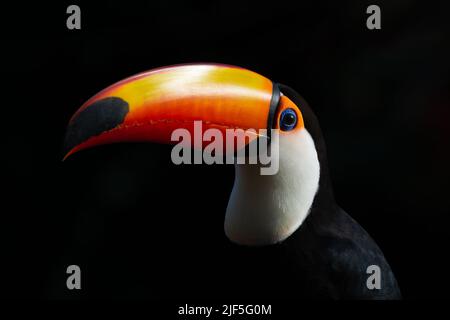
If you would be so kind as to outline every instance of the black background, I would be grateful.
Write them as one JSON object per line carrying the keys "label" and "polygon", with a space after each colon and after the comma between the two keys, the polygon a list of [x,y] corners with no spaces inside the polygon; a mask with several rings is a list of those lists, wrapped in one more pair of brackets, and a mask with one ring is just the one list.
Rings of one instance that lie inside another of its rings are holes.
{"label": "black background", "polygon": [[[240,262],[227,260],[228,242],[223,232],[223,218],[234,175],[233,166],[174,166],[170,160],[170,147],[146,144],[110,145],[82,152],[63,163],[61,149],[66,124],[71,116],[86,99],[107,86],[130,75],[156,67],[187,62],[217,62],[243,66],[292,87],[304,96],[318,115],[327,143],[332,177],[338,203],[368,231],[382,249],[396,275],[405,298],[448,298],[448,216],[450,212],[449,177],[450,62],[448,6],[424,1],[329,1],[309,1],[254,3],[226,1],[175,2],[171,1],[101,2],[76,1],[82,11],[82,30],[66,29],[66,8],[71,2],[2,4],[1,22],[3,63],[2,100],[2,169],[1,240],[2,294],[8,297],[48,298],[181,298],[231,298],[234,293],[219,290],[228,266]],[[66,267],[73,263],[82,268],[82,291],[69,291],[66,287]],[[366,29],[366,7],[374,2],[382,8],[382,30]]]}

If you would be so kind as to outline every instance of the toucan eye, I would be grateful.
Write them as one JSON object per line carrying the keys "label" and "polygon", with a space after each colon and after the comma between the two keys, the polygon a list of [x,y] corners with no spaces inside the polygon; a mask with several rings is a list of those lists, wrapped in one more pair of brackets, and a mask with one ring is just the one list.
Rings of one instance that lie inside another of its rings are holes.
{"label": "toucan eye", "polygon": [[280,126],[281,130],[285,131],[289,131],[296,127],[297,121],[297,116],[296,112],[292,109],[288,108],[290,109],[286,109],[281,113],[280,120]]}

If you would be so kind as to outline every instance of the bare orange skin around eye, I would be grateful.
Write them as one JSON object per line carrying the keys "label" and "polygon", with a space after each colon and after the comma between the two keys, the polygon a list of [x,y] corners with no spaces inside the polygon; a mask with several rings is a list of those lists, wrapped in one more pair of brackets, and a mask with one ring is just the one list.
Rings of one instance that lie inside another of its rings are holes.
{"label": "bare orange skin around eye", "polygon": [[[275,129],[279,129],[280,134],[290,134],[295,133],[304,128],[304,124],[302,114],[298,106],[292,102],[289,98],[283,95],[280,98],[279,106],[276,115],[275,119],[276,119]],[[280,119],[282,112],[287,109],[291,109],[294,110],[297,115],[297,123],[294,129],[287,131],[280,130]]]}

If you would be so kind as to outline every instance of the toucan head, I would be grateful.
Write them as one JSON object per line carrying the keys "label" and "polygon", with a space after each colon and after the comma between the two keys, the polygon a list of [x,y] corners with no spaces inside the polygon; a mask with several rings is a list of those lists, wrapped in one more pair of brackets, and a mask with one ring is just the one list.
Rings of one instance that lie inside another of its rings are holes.
{"label": "toucan head", "polygon": [[[98,145],[119,142],[146,141],[150,142],[171,143],[171,134],[175,129],[184,128],[192,132],[194,121],[202,121],[204,130],[215,128],[221,131],[228,129],[279,129],[281,134],[292,134],[303,128],[303,120],[300,108],[280,92],[278,85],[273,83],[268,79],[254,72],[235,66],[211,64],[188,64],[161,68],[142,73],[123,80],[103,90],[85,102],[70,120],[67,130],[64,147],[65,158],[80,150]],[[248,139],[247,144],[253,140]]]}
{"label": "toucan head", "polygon": [[[228,206],[225,221],[225,233],[234,242],[247,245],[264,245],[283,241],[299,227],[309,212],[319,185],[320,163],[314,138],[305,127],[304,108],[309,114],[310,108],[300,99],[295,99],[289,94],[290,88],[274,83],[265,77],[249,70],[235,66],[214,64],[187,64],[160,68],[139,74],[118,82],[98,93],[81,106],[69,121],[64,144],[64,159],[81,150],[99,145],[120,142],[150,142],[174,144],[170,136],[177,129],[185,129],[194,135],[194,121],[202,121],[202,130],[217,129],[225,134],[226,129],[261,130],[277,129],[279,148],[271,155],[279,157],[279,172],[272,176],[262,176],[254,165],[237,165],[235,182]],[[246,138],[246,145],[258,138],[258,134]]]}

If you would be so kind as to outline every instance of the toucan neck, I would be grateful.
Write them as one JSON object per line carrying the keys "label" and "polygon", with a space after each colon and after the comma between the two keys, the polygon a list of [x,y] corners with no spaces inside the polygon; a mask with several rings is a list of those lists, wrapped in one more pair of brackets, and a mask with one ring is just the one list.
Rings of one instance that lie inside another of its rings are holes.
{"label": "toucan neck", "polygon": [[279,137],[279,172],[274,175],[261,175],[259,166],[250,164],[236,165],[235,181],[228,205],[225,220],[225,232],[231,241],[245,245],[268,245],[283,241],[297,230],[307,216],[310,210],[319,185],[320,171],[320,166],[314,142],[306,129],[296,134]]}

